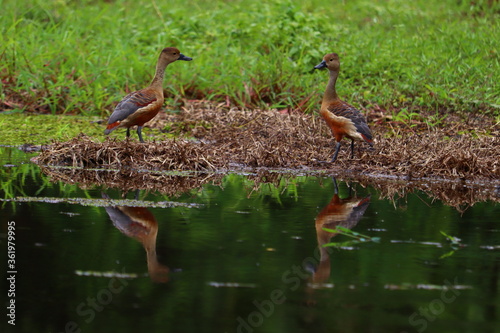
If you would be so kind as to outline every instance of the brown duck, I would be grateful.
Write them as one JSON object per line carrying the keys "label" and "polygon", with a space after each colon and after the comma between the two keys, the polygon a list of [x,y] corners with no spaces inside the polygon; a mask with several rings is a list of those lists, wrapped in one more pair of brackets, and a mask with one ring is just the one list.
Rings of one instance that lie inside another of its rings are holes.
{"label": "brown duck", "polygon": [[323,228],[335,229],[338,226],[350,229],[354,228],[363,216],[370,203],[371,197],[369,196],[362,198],[351,195],[351,189],[349,186],[349,196],[342,199],[339,196],[339,189],[335,178],[333,178],[334,190],[334,194],[329,204],[323,208],[321,212],[317,215],[315,223],[318,247],[320,254],[320,261],[318,266],[313,275],[313,283],[320,284],[328,280],[330,273],[330,263],[329,256],[333,249],[323,246],[330,242],[331,238],[339,233],[334,233],[323,230]]}
{"label": "brown duck", "polygon": [[130,127],[137,125],[137,132],[140,142],[144,142],[141,131],[144,124],[155,117],[160,110],[164,102],[163,87],[163,82],[165,70],[169,64],[178,60],[191,61],[192,58],[185,56],[175,47],[169,47],[162,50],[157,63],[155,75],[151,83],[148,87],[131,93],[124,97],[112,113],[108,120],[108,124],[104,133],[107,135],[117,128],[123,127],[127,128],[127,137],[130,137]]}
{"label": "brown duck", "polygon": [[[142,243],[147,255],[147,266],[150,277],[153,281],[163,283],[168,281],[169,268],[158,262],[156,250],[156,243],[158,231],[158,224],[153,214],[147,208],[141,207],[117,206],[104,207],[114,226],[124,234]],[[103,199],[111,199],[107,194],[102,193]],[[138,190],[135,199],[138,200]]]}
{"label": "brown duck", "polygon": [[363,115],[356,108],[341,100],[338,96],[335,87],[340,69],[339,55],[335,53],[331,53],[324,56],[321,63],[314,67],[314,69],[320,69],[327,68],[329,71],[329,80],[322,101],[320,113],[330,128],[336,141],[336,149],[331,162],[335,162],[341,146],[341,141],[344,136],[351,139],[351,158],[354,158],[354,140],[366,141],[371,146],[373,146],[373,138],[370,130]]}

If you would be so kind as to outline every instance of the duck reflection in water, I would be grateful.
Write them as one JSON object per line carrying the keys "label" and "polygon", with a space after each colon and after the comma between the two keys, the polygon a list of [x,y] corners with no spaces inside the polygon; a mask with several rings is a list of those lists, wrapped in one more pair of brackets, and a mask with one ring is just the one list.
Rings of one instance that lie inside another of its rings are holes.
{"label": "duck reflection in water", "polygon": [[[147,208],[143,207],[111,206],[109,207],[104,207],[114,226],[124,234],[141,242],[147,254],[147,260],[148,272],[152,281],[160,283],[164,283],[168,281],[169,268],[159,263],[157,259],[156,248],[156,241],[158,230],[158,224],[153,214]],[[103,199],[110,199],[108,195],[102,193]],[[138,190],[135,195],[135,199],[138,200]]]}
{"label": "duck reflection in water", "polygon": [[339,233],[326,232],[323,228],[335,229],[338,226],[350,229],[356,226],[359,221],[362,217],[370,203],[370,196],[359,198],[352,194],[352,188],[349,186],[349,197],[342,199],[339,196],[339,192],[337,182],[333,177],[334,189],[334,194],[330,202],[317,216],[315,220],[316,233],[317,237],[318,248],[320,255],[320,260],[318,266],[312,269],[311,290],[317,288],[321,288],[330,277],[331,269],[331,262],[329,256],[333,249],[332,247],[324,247],[323,245],[329,243],[332,237],[336,236]]}

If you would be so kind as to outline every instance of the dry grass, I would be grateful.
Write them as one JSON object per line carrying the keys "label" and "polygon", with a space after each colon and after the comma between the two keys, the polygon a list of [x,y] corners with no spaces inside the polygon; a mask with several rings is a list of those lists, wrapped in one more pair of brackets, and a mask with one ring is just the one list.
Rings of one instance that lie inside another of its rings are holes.
{"label": "dry grass", "polygon": [[[60,181],[71,184],[78,183],[81,188],[93,188],[97,185],[112,188],[118,188],[124,193],[133,192],[137,190],[143,190],[160,193],[173,197],[192,191],[199,191],[204,184],[220,185],[224,174],[220,173],[192,173],[180,175],[170,175],[159,172],[142,172],[135,170],[95,170],[68,168],[54,168],[42,167],[42,172],[49,176],[52,181],[56,182]],[[438,200],[449,206],[455,207],[458,211],[464,211],[478,202],[492,201],[500,203],[500,188],[493,188],[485,189],[484,187],[468,186],[455,182],[423,182],[419,181],[403,182],[392,179],[382,179],[369,176],[358,175],[350,178],[342,178],[342,180],[348,181],[354,178],[356,183],[363,187],[369,186],[376,189],[380,198],[390,200],[397,206],[405,202],[407,195],[414,193],[423,192],[433,200]],[[256,184],[251,191],[258,191],[263,184],[272,184],[277,187],[293,175],[274,172],[266,169],[260,169],[247,177]]]}
{"label": "dry grass", "polygon": [[112,138],[99,142],[83,135],[66,142],[56,142],[44,149],[38,159],[39,164],[49,166],[68,166],[86,168],[130,169],[162,171],[166,170],[189,171],[235,171],[247,168],[293,169],[305,171],[324,170],[331,174],[352,176],[369,175],[385,178],[398,178],[407,180],[430,179],[464,180],[474,182],[500,181],[500,137],[474,137],[469,134],[446,136],[439,130],[418,133],[401,131],[398,136],[382,137],[377,126],[375,148],[371,151],[366,144],[356,143],[356,158],[349,159],[349,141],[345,140],[337,162],[333,164],[320,162],[331,159],[334,143],[331,135],[320,117],[299,113],[283,114],[273,111],[259,111],[222,110],[208,107],[198,109],[192,107],[177,115],[169,115],[154,126],[169,124],[169,131],[178,134],[180,138],[154,142],[139,143],[135,139],[127,140]]}
{"label": "dry grass", "polygon": [[405,202],[406,198],[409,194],[417,194],[421,191],[431,198],[432,201],[439,201],[449,206],[455,207],[458,211],[463,212],[478,202],[484,202],[488,201],[500,203],[500,187],[476,186],[465,186],[461,183],[453,182],[445,182],[441,181],[437,182],[419,181],[404,182],[391,180],[375,179],[367,177],[362,177],[355,180],[362,185],[373,187],[377,192],[380,198],[391,200],[396,207],[401,202]]}
{"label": "dry grass", "polygon": [[223,176],[222,174],[211,173],[207,174],[196,174],[170,175],[162,173],[148,172],[142,172],[135,170],[128,169],[112,170],[94,170],[75,168],[54,168],[41,166],[41,169],[43,173],[50,177],[51,181],[68,183],[72,184],[77,183],[82,189],[91,188],[98,186],[103,186],[111,188],[118,188],[125,193],[137,190],[144,190],[154,192],[158,192],[170,196],[177,196],[192,190],[198,190],[203,185],[208,183],[213,184],[219,184]]}
{"label": "dry grass", "polygon": [[333,175],[343,179],[354,179],[360,184],[377,188],[382,197],[397,200],[412,192],[422,191],[435,199],[462,210],[479,201],[500,201],[500,137],[494,136],[463,134],[466,125],[457,122],[444,129],[410,131],[391,123],[391,136],[385,137],[388,132],[387,126],[373,125],[373,131],[376,135],[375,148],[371,151],[366,144],[356,144],[356,158],[349,159],[349,141],[345,141],[337,162],[333,164],[320,162],[331,158],[334,148],[333,138],[321,118],[301,113],[283,114],[273,111],[245,111],[208,106],[200,107],[191,105],[178,115],[166,114],[154,120],[150,125],[176,134],[178,139],[141,143],[134,139],[128,140],[109,138],[102,143],[83,135],[66,142],[56,142],[42,150],[37,162],[52,180],[91,186],[100,185],[130,191],[138,189],[156,191],[172,196],[196,189],[207,183],[218,184],[225,172],[251,171],[257,186],[263,181],[279,184],[285,173]]}

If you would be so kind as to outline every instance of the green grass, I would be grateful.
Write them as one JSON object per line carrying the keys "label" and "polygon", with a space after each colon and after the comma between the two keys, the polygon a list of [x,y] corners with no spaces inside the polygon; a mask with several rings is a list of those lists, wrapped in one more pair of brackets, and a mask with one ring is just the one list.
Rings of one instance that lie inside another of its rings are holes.
{"label": "green grass", "polygon": [[[105,139],[104,130],[104,125],[99,122],[99,117],[91,117],[78,115],[70,117],[62,115],[43,115],[16,113],[12,114],[0,113],[0,127],[2,130],[0,133],[0,144],[7,145],[36,144],[36,145],[50,144],[53,140],[60,141],[67,141],[77,136],[82,133],[86,135],[101,141]],[[157,129],[146,128],[142,131],[145,139],[150,140],[150,136],[154,136],[154,140],[162,140],[166,138],[172,137],[172,135],[167,133],[163,133]],[[118,129],[111,136],[123,141],[126,137],[126,129]],[[131,130],[131,140],[138,140],[135,130]]]}
{"label": "green grass", "polygon": [[326,53],[334,51],[341,55],[342,70],[337,89],[345,100],[359,107],[371,108],[378,106],[391,112],[404,109],[407,115],[422,110],[434,112],[449,111],[466,115],[471,112],[491,113],[498,118],[500,110],[500,3],[484,1],[436,0],[383,0],[330,1],[310,0],[275,0],[259,2],[241,0],[211,1],[192,0],[152,1],[72,1],[0,0],[2,10],[0,52],[0,108],[58,114],[77,114],[106,117],[126,93],[146,86],[152,77],[159,52],[165,46],[176,46],[185,54],[194,58],[193,62],[177,62],[168,67],[165,86],[168,104],[175,107],[183,99],[207,99],[219,102],[229,100],[237,106],[269,108],[294,108],[300,105],[307,112],[317,110],[327,79],[326,72],[308,73]]}
{"label": "green grass", "polygon": [[[90,121],[93,120],[83,116],[68,117],[60,115],[51,116],[47,115],[0,114],[0,128],[4,129],[1,134],[1,144],[8,145],[18,145],[26,143],[31,144],[48,144],[53,140],[66,141],[82,133],[95,137],[104,137],[103,132],[103,125]],[[123,136],[124,139],[126,134],[122,130]]]}

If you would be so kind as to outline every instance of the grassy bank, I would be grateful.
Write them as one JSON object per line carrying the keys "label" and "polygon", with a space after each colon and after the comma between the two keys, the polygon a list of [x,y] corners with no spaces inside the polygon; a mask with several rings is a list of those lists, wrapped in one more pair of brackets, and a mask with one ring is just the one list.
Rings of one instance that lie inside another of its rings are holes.
{"label": "grassy bank", "polygon": [[390,114],[404,116],[424,109],[431,112],[450,111],[466,114],[474,111],[500,116],[500,4],[486,1],[437,1],[419,0],[367,1],[274,0],[263,3],[247,1],[207,1],[184,0],[138,2],[127,0],[105,1],[48,1],[20,0],[0,2],[2,8],[0,57],[1,95],[0,109],[58,114],[77,114],[105,117],[127,92],[144,87],[151,79],[159,51],[166,46],[176,46],[185,54],[194,58],[193,62],[172,64],[167,70],[167,103],[174,108],[185,99],[206,99],[247,107],[276,108],[300,108],[308,112],[316,110],[327,79],[326,72],[308,72],[328,52],[335,51],[341,55],[342,71],[338,86],[339,92],[346,100],[359,107],[385,110]]}

